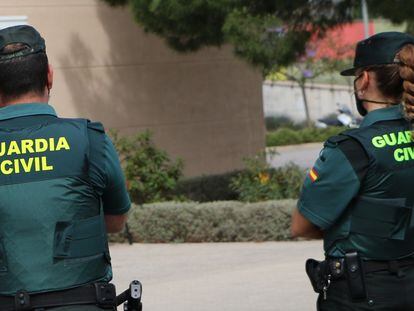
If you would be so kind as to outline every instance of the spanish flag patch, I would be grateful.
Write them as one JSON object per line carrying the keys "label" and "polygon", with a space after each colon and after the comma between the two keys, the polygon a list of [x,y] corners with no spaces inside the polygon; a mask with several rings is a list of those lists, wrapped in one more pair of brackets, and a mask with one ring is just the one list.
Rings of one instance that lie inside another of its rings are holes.
{"label": "spanish flag patch", "polygon": [[317,172],[313,167],[309,172],[309,176],[312,182],[316,182],[314,181],[318,180],[319,176]]}

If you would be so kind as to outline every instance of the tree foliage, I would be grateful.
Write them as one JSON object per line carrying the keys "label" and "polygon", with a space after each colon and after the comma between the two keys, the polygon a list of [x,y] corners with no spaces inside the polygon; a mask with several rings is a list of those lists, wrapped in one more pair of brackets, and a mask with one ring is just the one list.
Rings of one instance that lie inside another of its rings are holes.
{"label": "tree foliage", "polygon": [[[261,66],[266,74],[279,66],[284,66],[292,63],[306,51],[306,44],[314,32],[323,37],[326,30],[334,26],[348,22],[360,17],[361,0],[276,0],[272,1],[260,0],[101,0],[113,6],[118,5],[129,5],[137,22],[147,31],[156,34],[165,39],[170,46],[176,50],[184,52],[193,51],[205,46],[219,46],[226,43],[232,44],[236,54],[253,64]],[[406,22],[409,27],[414,29],[414,0],[368,0],[368,5],[371,13],[375,16],[387,18],[396,23]]]}

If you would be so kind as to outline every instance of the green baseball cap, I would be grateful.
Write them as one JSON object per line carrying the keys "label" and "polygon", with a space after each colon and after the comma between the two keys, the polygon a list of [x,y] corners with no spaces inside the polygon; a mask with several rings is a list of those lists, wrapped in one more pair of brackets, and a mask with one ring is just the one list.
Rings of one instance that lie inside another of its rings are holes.
{"label": "green baseball cap", "polygon": [[394,59],[396,55],[403,46],[407,44],[414,44],[414,36],[406,33],[398,32],[381,32],[357,43],[353,68],[347,69],[339,73],[344,76],[354,76],[357,69],[374,65],[380,65],[398,63],[398,60]]}
{"label": "green baseball cap", "polygon": [[[37,30],[31,26],[25,25],[20,25],[18,26],[14,26],[3,29],[0,30],[0,60],[12,59],[12,58],[24,56],[40,52],[45,52],[46,50],[45,41]],[[17,43],[25,44],[25,48],[11,53],[2,52],[3,48],[10,44],[14,44]]]}

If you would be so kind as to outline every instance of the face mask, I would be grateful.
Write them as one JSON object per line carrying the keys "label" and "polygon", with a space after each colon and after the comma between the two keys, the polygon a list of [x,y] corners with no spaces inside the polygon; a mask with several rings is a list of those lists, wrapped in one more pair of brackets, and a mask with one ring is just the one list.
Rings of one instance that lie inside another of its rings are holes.
{"label": "face mask", "polygon": [[361,116],[365,116],[367,114],[367,110],[363,107],[363,99],[359,98],[357,89],[356,88],[356,81],[361,78],[363,74],[361,74],[355,78],[353,82],[354,88],[354,94],[356,102],[356,105],[357,109]]}

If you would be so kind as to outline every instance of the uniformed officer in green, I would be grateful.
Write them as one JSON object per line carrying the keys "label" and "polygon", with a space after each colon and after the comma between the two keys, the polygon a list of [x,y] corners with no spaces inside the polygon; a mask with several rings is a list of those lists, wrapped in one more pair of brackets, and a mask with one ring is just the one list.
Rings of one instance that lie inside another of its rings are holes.
{"label": "uniformed officer in green", "polygon": [[48,62],[44,40],[34,28],[29,26],[16,26],[0,30],[0,310],[114,310],[114,288],[108,284],[112,275],[106,232],[117,232],[123,228],[130,205],[124,178],[115,149],[101,125],[84,119],[65,119],[57,117],[54,109],[48,103],[53,81],[53,71]]}
{"label": "uniformed officer in green", "polygon": [[414,146],[411,123],[407,119],[404,106],[413,102],[414,86],[414,37],[405,33],[387,32],[377,34],[357,44],[353,68],[343,71],[342,75],[355,75],[354,87],[358,110],[364,117],[360,128],[348,130],[326,141],[318,159],[306,178],[298,204],[298,209],[293,213],[292,235],[323,239],[326,261],[307,260],[306,269],[315,291],[319,293],[318,310],[414,310],[414,218],[413,214],[414,198]]}

